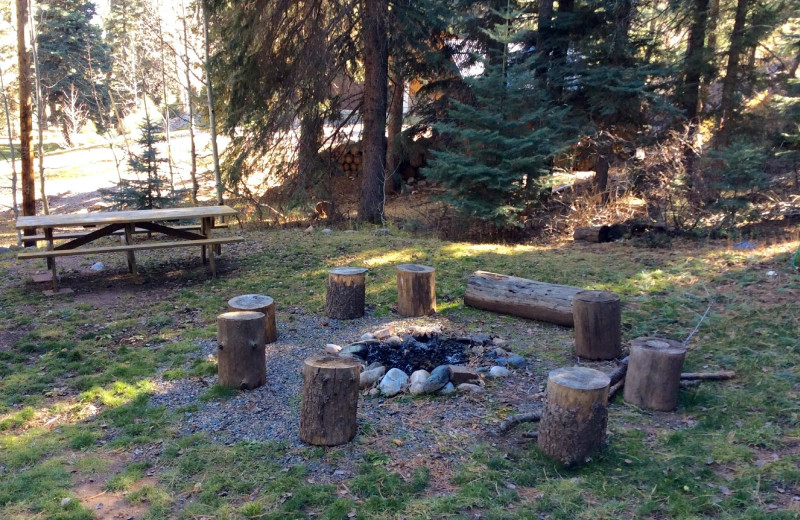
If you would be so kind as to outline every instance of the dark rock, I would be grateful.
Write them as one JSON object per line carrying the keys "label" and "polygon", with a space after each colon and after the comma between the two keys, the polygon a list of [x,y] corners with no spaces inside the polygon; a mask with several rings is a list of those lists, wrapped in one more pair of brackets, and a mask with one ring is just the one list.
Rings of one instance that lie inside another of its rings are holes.
{"label": "dark rock", "polygon": [[355,344],[349,345],[341,350],[340,355],[347,355],[356,356],[363,359],[367,357],[368,350],[368,346],[365,344],[358,343],[360,344]]}
{"label": "dark rock", "polygon": [[491,339],[488,334],[482,333],[480,334],[476,334],[472,336],[472,341],[477,344],[486,345],[491,343]]}
{"label": "dark rock", "polygon": [[521,356],[515,356],[517,355],[507,358],[508,366],[515,368],[523,368],[528,365],[526,359]]}
{"label": "dark rock", "polygon": [[456,386],[463,383],[476,383],[480,381],[480,377],[475,369],[471,367],[458,365],[450,365],[450,381]]}
{"label": "dark rock", "polygon": [[451,369],[449,365],[442,365],[435,368],[422,387],[422,393],[432,393],[444,387],[450,380]]}
{"label": "dark rock", "polygon": [[495,360],[495,364],[499,366],[506,366],[508,362],[508,358],[504,357],[497,357]]}

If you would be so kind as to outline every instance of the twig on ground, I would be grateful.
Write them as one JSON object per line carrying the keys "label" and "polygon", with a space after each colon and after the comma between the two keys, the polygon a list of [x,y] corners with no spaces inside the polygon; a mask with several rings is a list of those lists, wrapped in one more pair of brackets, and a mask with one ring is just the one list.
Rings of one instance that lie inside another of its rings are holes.
{"label": "twig on ground", "polygon": [[726,380],[731,379],[735,377],[735,371],[726,371],[711,372],[689,373],[681,373],[681,380]]}
{"label": "twig on ground", "polygon": [[541,411],[529,413],[512,415],[506,418],[500,425],[498,431],[503,435],[519,424],[526,422],[535,422],[541,420]]}

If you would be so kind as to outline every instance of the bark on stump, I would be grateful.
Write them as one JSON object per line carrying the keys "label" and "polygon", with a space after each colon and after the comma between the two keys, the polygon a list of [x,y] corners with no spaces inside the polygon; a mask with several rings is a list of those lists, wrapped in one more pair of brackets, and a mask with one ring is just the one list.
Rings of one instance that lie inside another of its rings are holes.
{"label": "bark on stump", "polygon": [[602,448],[605,441],[608,412],[609,377],[598,370],[580,367],[571,367],[553,370],[549,374],[545,400],[539,429],[538,446],[544,454],[568,466],[583,462],[588,456]]}
{"label": "bark on stump", "polygon": [[411,264],[397,265],[397,309],[400,316],[409,317],[430,315],[436,312],[435,277],[435,271],[433,267]]}
{"label": "bark on stump", "polygon": [[594,360],[607,360],[619,358],[621,351],[621,308],[619,295],[610,292],[600,291],[583,291],[576,294],[573,299],[573,316],[575,332],[575,352],[579,357]]}
{"label": "bark on stump", "polygon": [[326,298],[326,316],[335,319],[352,319],[362,317],[365,311],[365,277],[368,269],[353,267],[341,267],[329,270],[329,275]]}
{"label": "bark on stump", "polygon": [[662,411],[673,411],[677,406],[682,368],[687,348],[680,342],[664,339],[643,337],[634,339],[631,343],[629,360],[624,390],[624,400],[629,403],[641,408]]}
{"label": "bark on stump", "polygon": [[464,296],[465,305],[485,310],[573,327],[573,296],[584,289],[571,286],[553,284],[483,271],[477,271],[469,277]]}
{"label": "bark on stump", "polygon": [[266,383],[266,371],[264,314],[259,312],[246,311],[222,313],[217,319],[218,367],[219,385],[242,389],[253,389]]}
{"label": "bark on stump", "polygon": [[277,338],[277,331],[275,313],[275,306],[274,299],[268,296],[256,294],[247,294],[232,298],[228,302],[228,310],[233,312],[236,311],[249,311],[260,312],[265,315],[265,341],[267,344],[275,342]]}
{"label": "bark on stump", "polygon": [[581,227],[576,228],[573,235],[573,239],[576,241],[584,241],[597,243],[610,242],[610,228],[605,225],[601,226]]}
{"label": "bark on stump", "polygon": [[355,436],[357,427],[357,406],[361,364],[353,358],[334,356],[315,356],[305,360],[303,368],[303,389],[300,419],[299,436],[302,441],[313,445],[332,446],[346,443]]}

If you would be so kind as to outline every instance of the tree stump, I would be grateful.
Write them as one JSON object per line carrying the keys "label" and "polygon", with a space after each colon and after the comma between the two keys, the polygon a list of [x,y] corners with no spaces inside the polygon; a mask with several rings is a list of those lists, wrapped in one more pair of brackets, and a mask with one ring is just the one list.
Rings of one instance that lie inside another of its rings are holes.
{"label": "tree stump", "polygon": [[600,226],[580,227],[576,228],[573,235],[573,239],[576,241],[584,241],[597,243],[610,242],[610,228],[605,225]]}
{"label": "tree stump", "polygon": [[235,297],[228,301],[228,310],[233,312],[236,311],[249,311],[260,312],[265,315],[265,342],[268,344],[276,341],[277,337],[277,331],[275,313],[275,306],[274,299],[268,296],[256,294],[248,294]]}
{"label": "tree stump", "polygon": [[306,358],[303,368],[303,388],[300,418],[299,436],[302,441],[313,445],[332,446],[348,442],[355,436],[357,427],[357,406],[361,364],[353,358],[323,355]]}
{"label": "tree stump", "polygon": [[365,311],[365,277],[368,269],[353,267],[340,267],[329,270],[329,275],[326,298],[326,316],[335,319],[352,319],[362,317]]}
{"label": "tree stump", "polygon": [[677,406],[682,368],[687,348],[680,342],[664,339],[643,337],[634,339],[631,343],[630,354],[624,389],[624,401],[644,409],[664,411],[673,411]]}
{"label": "tree stump", "polygon": [[573,317],[575,332],[575,353],[582,358],[596,360],[606,360],[615,359],[621,355],[621,308],[619,295],[610,292],[600,291],[583,291],[576,294],[573,298]]}
{"label": "tree stump", "polygon": [[253,389],[266,383],[266,370],[264,314],[259,312],[245,311],[243,312],[230,312],[219,315],[217,319],[218,366],[219,384],[240,389]]}
{"label": "tree stump", "polygon": [[423,316],[435,313],[436,309],[435,280],[435,269],[431,267],[411,264],[397,265],[397,309],[399,314],[404,317]]}
{"label": "tree stump", "polygon": [[608,412],[607,406],[610,380],[607,375],[597,370],[580,367],[572,367],[553,370],[549,373],[545,401],[539,429],[538,446],[543,453],[565,465],[571,465],[583,462],[591,454],[601,449],[605,441]]}

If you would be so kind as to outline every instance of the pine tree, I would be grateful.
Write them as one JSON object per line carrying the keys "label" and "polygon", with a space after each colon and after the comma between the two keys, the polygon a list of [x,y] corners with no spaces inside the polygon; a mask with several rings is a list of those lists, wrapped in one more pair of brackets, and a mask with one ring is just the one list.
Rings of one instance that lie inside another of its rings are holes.
{"label": "pine tree", "polygon": [[101,193],[105,199],[111,202],[119,209],[153,209],[173,206],[185,196],[185,190],[170,191],[169,179],[161,175],[158,165],[166,160],[159,157],[155,144],[162,140],[156,134],[160,128],[147,118],[140,128],[140,137],[137,141],[141,148],[140,154],[131,154],[128,161],[129,170],[136,178],[121,179],[117,185],[116,189],[100,189]]}

